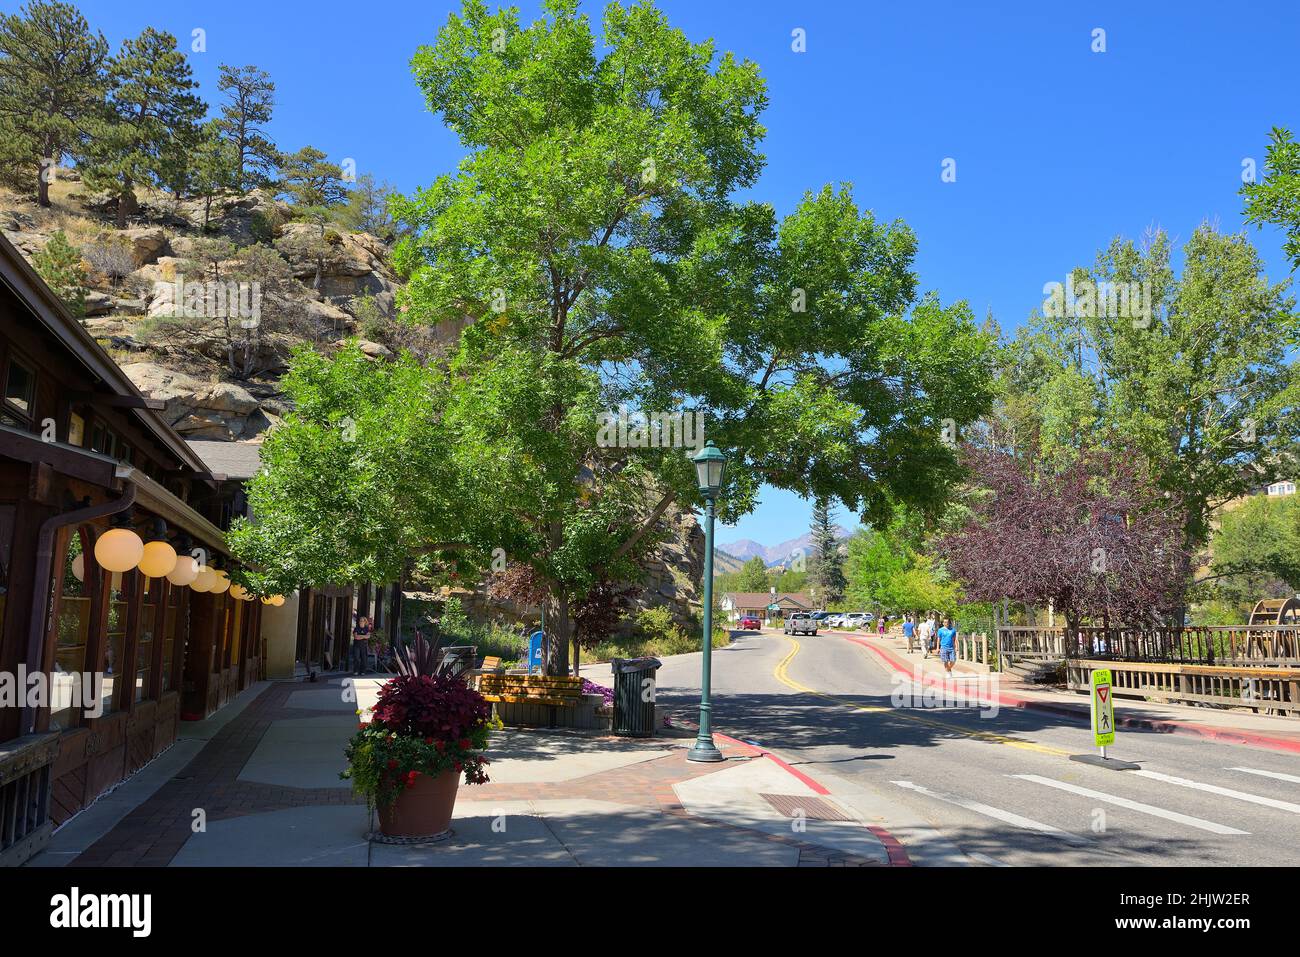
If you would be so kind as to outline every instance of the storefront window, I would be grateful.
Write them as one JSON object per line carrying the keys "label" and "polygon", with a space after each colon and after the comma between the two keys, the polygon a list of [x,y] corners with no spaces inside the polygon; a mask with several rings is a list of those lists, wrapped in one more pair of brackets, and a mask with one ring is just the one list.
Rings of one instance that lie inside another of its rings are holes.
{"label": "storefront window", "polygon": [[140,610],[140,624],[138,638],[135,701],[140,702],[149,696],[154,637],[158,626],[158,599],[161,592],[163,579],[143,577]]}
{"label": "storefront window", "polygon": [[2,505],[0,509],[0,644],[3,644],[3,635],[11,559],[12,540],[16,508],[11,505]]}
{"label": "storefront window", "polygon": [[120,573],[114,573],[111,577],[108,616],[106,631],[106,647],[104,663],[103,710],[105,714],[123,708],[126,698],[118,689],[123,688],[121,670],[124,660],[128,604],[126,595],[123,590],[124,576]]}
{"label": "storefront window", "polygon": [[74,531],[70,536],[64,559],[61,590],[56,611],[56,637],[55,660],[51,676],[51,729],[64,730],[80,724],[82,690],[81,675],[85,670],[91,608],[90,591],[84,580],[86,576],[100,574],[92,556],[83,555],[83,539],[80,531]]}
{"label": "storefront window", "polygon": [[172,680],[174,656],[176,652],[178,628],[181,618],[180,608],[184,587],[174,586],[169,589],[162,630],[163,638],[162,676],[161,691],[166,692],[172,689]]}

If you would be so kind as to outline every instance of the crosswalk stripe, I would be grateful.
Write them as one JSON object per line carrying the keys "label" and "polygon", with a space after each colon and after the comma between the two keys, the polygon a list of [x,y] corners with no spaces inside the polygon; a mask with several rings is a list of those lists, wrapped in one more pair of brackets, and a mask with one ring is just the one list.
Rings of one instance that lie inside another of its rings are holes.
{"label": "crosswalk stripe", "polygon": [[1248,835],[1250,832],[1146,804],[1033,774],[1016,774],[1011,776],[1093,799],[1102,802],[1173,821],[1214,833],[1226,835]]}
{"label": "crosswalk stripe", "polygon": [[1060,839],[1075,846],[1085,846],[1091,843],[1087,839],[1044,823],[1001,809],[975,801],[932,790],[909,781],[891,781],[894,785],[917,792],[937,800],[952,804],[985,816],[1022,828]]}
{"label": "crosswalk stripe", "polygon": [[1300,804],[1256,795],[1227,788],[1143,769],[1129,773],[1151,779],[1252,803],[1300,814]]}
{"label": "crosswalk stripe", "polygon": [[1225,770],[1236,771],[1271,778],[1288,782],[1300,784],[1300,776],[1292,775],[1273,771],[1241,767],[1230,767]]}

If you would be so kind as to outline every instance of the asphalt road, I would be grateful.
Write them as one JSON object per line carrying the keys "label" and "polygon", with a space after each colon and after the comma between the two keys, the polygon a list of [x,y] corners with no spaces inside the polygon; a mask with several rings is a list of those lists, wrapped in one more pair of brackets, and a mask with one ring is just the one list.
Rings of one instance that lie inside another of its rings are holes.
{"label": "asphalt road", "polygon": [[[1008,708],[994,713],[976,706],[935,708],[914,700],[896,708],[893,698],[918,689],[899,679],[867,648],[827,633],[794,639],[767,632],[745,635],[713,655],[714,729],[770,748],[829,787],[833,796],[888,826],[921,864],[1040,865],[1295,865],[1300,860],[1300,756],[1184,736],[1121,729],[1112,756],[1141,765],[1141,771],[1118,771],[1071,762],[1069,754],[1095,752],[1087,724],[1049,714]],[[699,654],[669,658],[659,673],[657,694],[662,704],[698,701]]]}

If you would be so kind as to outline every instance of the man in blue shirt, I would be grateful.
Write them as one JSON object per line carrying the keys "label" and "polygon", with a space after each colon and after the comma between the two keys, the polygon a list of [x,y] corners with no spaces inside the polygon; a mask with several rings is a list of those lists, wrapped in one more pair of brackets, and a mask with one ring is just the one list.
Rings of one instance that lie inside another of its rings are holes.
{"label": "man in blue shirt", "polygon": [[955,660],[955,643],[958,630],[954,627],[950,618],[945,617],[942,625],[937,632],[939,642],[940,658],[947,672],[951,673]]}
{"label": "man in blue shirt", "polygon": [[903,634],[907,641],[907,648],[909,652],[912,650],[913,637],[915,628],[915,625],[909,613],[905,618],[902,628]]}

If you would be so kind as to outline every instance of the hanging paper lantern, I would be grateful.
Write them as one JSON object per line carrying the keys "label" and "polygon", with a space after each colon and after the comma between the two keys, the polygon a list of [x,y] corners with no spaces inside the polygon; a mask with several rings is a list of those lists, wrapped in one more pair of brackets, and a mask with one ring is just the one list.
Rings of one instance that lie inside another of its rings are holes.
{"label": "hanging paper lantern", "polygon": [[239,600],[246,600],[248,596],[247,590],[241,585],[237,583],[231,583],[229,587],[229,593],[232,598]]}
{"label": "hanging paper lantern", "polygon": [[269,604],[274,607],[280,607],[285,603],[285,599],[283,595],[272,595],[270,599]]}
{"label": "hanging paper lantern", "polygon": [[72,559],[71,566],[72,574],[77,581],[84,583],[84,563],[85,557],[83,553],[79,553]]}
{"label": "hanging paper lantern", "polygon": [[158,578],[168,575],[175,567],[177,563],[177,556],[173,547],[167,542],[163,540],[156,540],[145,543],[142,556],[138,566],[141,573],[151,578]]}
{"label": "hanging paper lantern", "polygon": [[144,544],[139,535],[129,528],[115,527],[107,530],[97,538],[94,548],[95,559],[101,567],[112,572],[124,572],[134,569],[144,555]]}
{"label": "hanging paper lantern", "polygon": [[202,566],[199,571],[197,576],[190,586],[195,592],[210,592],[217,583],[217,579],[216,570],[208,566]]}
{"label": "hanging paper lantern", "polygon": [[224,592],[231,587],[231,583],[228,574],[223,570],[216,570],[214,583],[208,590],[214,594],[219,594]]}
{"label": "hanging paper lantern", "polygon": [[174,567],[166,576],[173,585],[182,586],[190,585],[196,579],[200,569],[198,562],[192,556],[184,555],[178,557]]}

